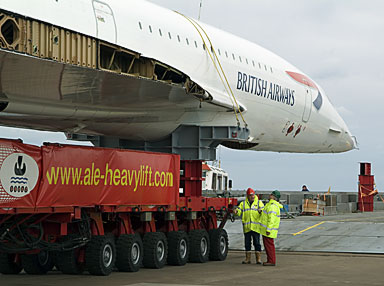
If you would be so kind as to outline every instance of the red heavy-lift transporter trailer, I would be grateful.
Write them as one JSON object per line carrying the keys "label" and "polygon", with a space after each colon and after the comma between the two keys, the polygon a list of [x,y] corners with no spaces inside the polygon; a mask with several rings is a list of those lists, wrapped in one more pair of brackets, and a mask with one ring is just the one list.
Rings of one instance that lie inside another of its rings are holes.
{"label": "red heavy-lift transporter trailer", "polygon": [[19,140],[0,139],[0,274],[17,274],[23,269],[30,274],[45,274],[54,267],[67,274],[80,274],[85,270],[94,275],[109,275],[115,267],[120,271],[136,272],[142,266],[150,268],[161,268],[167,263],[171,265],[185,265],[187,261],[204,263],[208,260],[225,260],[228,252],[228,236],[223,227],[237,201],[229,198],[207,198],[202,196],[201,180],[201,161],[180,161],[179,155],[70,145],[46,144],[41,147],[24,144]]}

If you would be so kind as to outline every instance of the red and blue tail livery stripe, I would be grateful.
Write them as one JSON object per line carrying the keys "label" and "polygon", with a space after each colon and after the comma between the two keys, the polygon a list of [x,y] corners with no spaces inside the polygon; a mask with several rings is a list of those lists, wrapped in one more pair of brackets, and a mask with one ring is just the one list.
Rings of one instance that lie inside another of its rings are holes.
{"label": "red and blue tail livery stripe", "polygon": [[312,88],[316,89],[318,92],[318,94],[313,104],[317,110],[320,110],[321,107],[323,102],[322,96],[319,89],[315,83],[308,77],[304,75],[294,72],[286,71],[286,72],[291,78],[300,83]]}

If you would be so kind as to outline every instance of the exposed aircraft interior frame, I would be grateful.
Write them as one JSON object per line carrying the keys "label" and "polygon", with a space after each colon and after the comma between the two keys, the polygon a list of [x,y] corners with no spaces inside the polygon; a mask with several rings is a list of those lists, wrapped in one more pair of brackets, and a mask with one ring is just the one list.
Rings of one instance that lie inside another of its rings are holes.
{"label": "exposed aircraft interior frame", "polygon": [[8,15],[4,12],[0,12],[0,47],[6,49],[30,55],[36,57],[57,61],[62,63],[103,70],[116,73],[162,81],[169,83],[180,84],[186,84],[187,91],[193,91],[193,94],[204,94],[201,87],[194,83],[183,73],[165,64],[152,59],[142,57],[140,54],[100,40],[48,24],[38,21],[15,16]]}

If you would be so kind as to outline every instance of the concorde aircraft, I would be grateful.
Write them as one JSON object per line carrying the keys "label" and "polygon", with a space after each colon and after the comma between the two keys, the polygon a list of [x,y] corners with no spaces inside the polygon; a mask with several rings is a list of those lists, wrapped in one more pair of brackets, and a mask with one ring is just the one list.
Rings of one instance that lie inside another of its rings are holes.
{"label": "concorde aircraft", "polygon": [[123,138],[140,141],[156,141],[168,136],[181,125],[212,126],[238,126],[250,131],[244,144],[221,143],[229,147],[265,151],[313,153],[345,152],[354,148],[355,143],[345,123],[330,102],[322,88],[306,74],[275,54],[255,44],[181,14],[142,0],[18,0],[0,0],[0,125],[8,126]]}

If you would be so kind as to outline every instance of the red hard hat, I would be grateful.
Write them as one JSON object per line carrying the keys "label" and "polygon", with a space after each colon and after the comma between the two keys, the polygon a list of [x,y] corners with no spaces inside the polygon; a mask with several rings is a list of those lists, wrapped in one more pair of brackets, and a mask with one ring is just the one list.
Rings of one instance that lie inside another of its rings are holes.
{"label": "red hard hat", "polygon": [[252,188],[248,188],[247,191],[247,195],[249,195],[253,194],[254,196],[255,192]]}

